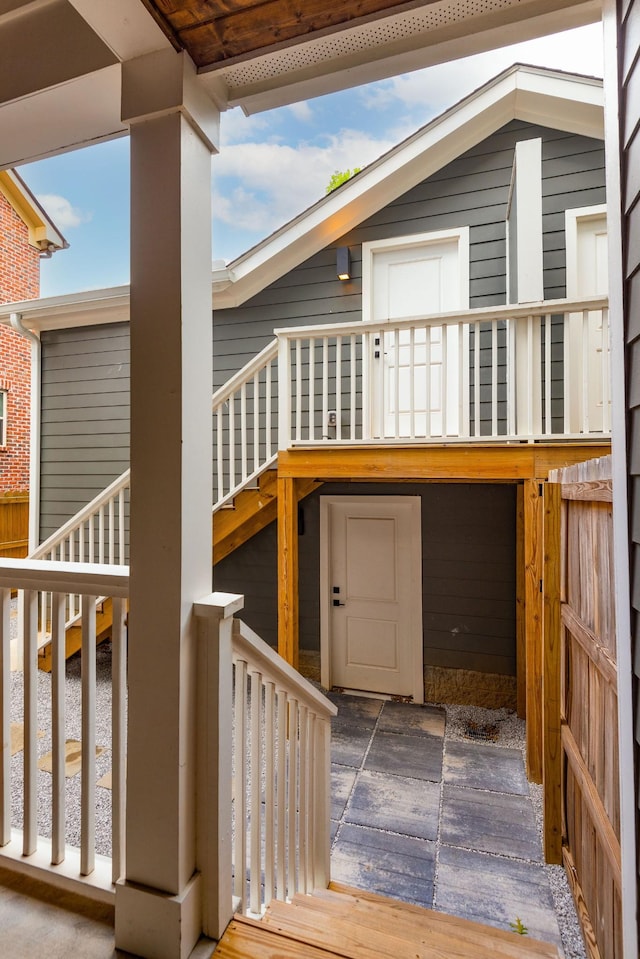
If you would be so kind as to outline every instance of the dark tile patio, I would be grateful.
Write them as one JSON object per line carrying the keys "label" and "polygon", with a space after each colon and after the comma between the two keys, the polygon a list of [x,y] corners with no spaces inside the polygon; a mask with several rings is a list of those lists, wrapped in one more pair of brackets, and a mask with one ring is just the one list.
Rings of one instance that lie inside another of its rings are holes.
{"label": "dark tile patio", "polygon": [[506,928],[519,917],[532,935],[562,945],[548,877],[542,864],[542,849],[521,750],[446,737],[446,711],[440,707],[418,706],[331,694],[340,711],[332,726],[332,879],[410,902]]}

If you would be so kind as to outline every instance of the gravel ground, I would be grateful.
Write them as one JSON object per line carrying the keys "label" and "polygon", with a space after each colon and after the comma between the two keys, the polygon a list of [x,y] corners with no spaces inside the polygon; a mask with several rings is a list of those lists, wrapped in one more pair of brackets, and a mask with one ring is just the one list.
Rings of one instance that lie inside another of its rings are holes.
{"label": "gravel ground", "polygon": [[[96,673],[97,679],[96,710],[96,745],[104,747],[104,751],[96,760],[97,780],[111,769],[111,643],[103,643],[97,649]],[[77,655],[67,661],[65,702],[66,714],[66,739],[81,740],[81,657]],[[41,735],[38,740],[38,756],[42,757],[51,751],[51,674],[38,671],[38,730]],[[65,819],[66,842],[71,846],[80,847],[80,818],[81,778],[79,774],[65,779],[66,812]],[[96,853],[111,855],[111,789],[96,786]],[[51,837],[51,802],[52,774],[38,769],[38,833],[45,837]],[[23,752],[19,751],[11,758],[12,800],[12,827],[22,829],[23,773]],[[11,676],[11,720],[22,722],[23,710],[23,672],[13,672]]]}
{"label": "gravel ground", "polygon": [[[525,759],[525,722],[506,709],[491,710],[467,706],[455,706],[442,704],[447,714],[445,740],[470,742],[470,737],[467,731],[469,723],[479,726],[496,727],[497,739],[488,741],[493,745],[519,749]],[[571,892],[562,866],[543,865],[553,898],[564,949],[565,959],[587,959],[584,943]],[[543,791],[540,785],[529,783],[529,791],[542,843],[542,829]]]}

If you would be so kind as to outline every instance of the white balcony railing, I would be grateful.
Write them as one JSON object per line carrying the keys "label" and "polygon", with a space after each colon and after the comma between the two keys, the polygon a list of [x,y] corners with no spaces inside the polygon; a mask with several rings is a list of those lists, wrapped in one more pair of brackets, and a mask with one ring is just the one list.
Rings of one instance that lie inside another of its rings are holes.
{"label": "white balcony railing", "polygon": [[326,887],[329,879],[330,833],[330,719],[338,710],[314,686],[304,679],[241,621],[235,619],[232,639],[234,678],[233,818],[234,834],[234,894],[241,901],[244,912],[259,915],[272,898],[284,900],[298,893]]}
{"label": "white balcony railing", "polygon": [[503,441],[531,441],[610,434],[609,332],[607,298],[601,297],[571,302],[565,300],[409,318],[381,323],[355,323],[276,330],[278,340],[279,449],[302,443],[323,444]]}
{"label": "white balcony railing", "polygon": [[[0,560],[0,722],[2,737],[0,765],[0,859],[7,865],[34,866],[42,875],[56,876],[55,883],[79,882],[93,895],[106,895],[122,872],[124,860],[124,815],[126,735],[126,654],[125,601],[128,594],[128,571],[127,567],[39,560],[7,560]],[[105,816],[103,801],[98,815],[96,803],[96,598],[100,595],[113,599],[112,662],[110,689],[100,691],[109,703],[108,741],[101,744],[111,752],[111,805],[106,826],[101,819],[101,852],[96,849],[97,818]],[[77,708],[66,707],[73,695],[65,682],[65,631],[67,596],[79,595],[82,614],[82,671]],[[38,674],[38,597],[45,592],[51,596],[52,677]],[[66,745],[68,736],[80,742],[80,789],[65,777]],[[13,632],[22,649],[23,677],[21,696],[10,671],[10,640]],[[17,617],[11,591],[18,590],[24,615]],[[40,770],[38,761],[49,751],[51,775]]]}

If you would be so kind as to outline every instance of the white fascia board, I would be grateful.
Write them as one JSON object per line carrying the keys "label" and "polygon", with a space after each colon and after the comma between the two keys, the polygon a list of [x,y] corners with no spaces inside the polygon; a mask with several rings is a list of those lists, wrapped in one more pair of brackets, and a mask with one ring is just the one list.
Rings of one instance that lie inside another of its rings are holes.
{"label": "white fascia board", "polygon": [[0,169],[5,169],[61,153],[74,148],[124,135],[129,131],[120,118],[121,95],[121,65],[115,64],[18,101],[0,107]]}
{"label": "white fascia board", "polygon": [[[281,69],[250,84],[233,84],[233,65],[202,74],[206,83],[216,76],[227,83],[229,107],[241,106],[246,115],[250,115],[293,103],[446,62],[573,28],[598,22],[601,18],[601,0],[585,0],[585,3],[559,3],[556,8],[533,16],[531,7],[510,10],[513,20],[507,20],[503,10],[495,19],[488,18],[481,28],[470,31],[468,21],[461,23],[461,33],[453,35],[451,30],[421,32],[399,42],[374,42],[349,54],[333,58],[328,54],[324,64],[315,58],[308,66],[288,71]],[[256,67],[279,56],[280,51],[255,58]],[[292,61],[299,63],[305,46],[300,44]],[[313,45],[323,41],[309,41]]]}
{"label": "white fascia board", "polygon": [[110,49],[121,62],[164,49],[171,48],[171,42],[140,0],[91,0],[68,0],[85,21]]}
{"label": "white fascia board", "polygon": [[[238,306],[282,275],[355,227],[368,217],[434,173],[514,118],[514,93],[513,70],[495,83],[468,98],[460,105],[444,114],[427,127],[373,164],[342,188],[321,201],[262,244],[230,265],[236,281],[213,299],[217,309]],[[478,108],[477,98],[482,99],[482,108]]]}
{"label": "white fascia board", "polygon": [[16,313],[21,316],[23,325],[28,329],[37,333],[47,330],[125,322],[129,320],[130,287],[124,286],[0,305],[0,325],[10,325],[10,315]]}
{"label": "white fascia board", "polygon": [[528,67],[519,72],[517,79],[516,109],[518,118],[530,122],[598,139],[604,140],[604,98],[602,81],[595,78],[564,75],[558,72],[544,72],[533,67]]}

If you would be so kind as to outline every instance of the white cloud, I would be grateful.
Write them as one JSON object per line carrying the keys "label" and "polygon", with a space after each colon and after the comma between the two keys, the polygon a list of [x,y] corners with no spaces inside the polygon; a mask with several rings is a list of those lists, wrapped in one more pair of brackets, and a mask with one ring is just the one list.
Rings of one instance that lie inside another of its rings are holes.
{"label": "white cloud", "polygon": [[308,101],[299,101],[301,102],[291,104],[287,108],[296,119],[302,122],[311,122],[314,117],[313,111]]}
{"label": "white cloud", "polygon": [[400,104],[406,109],[420,112],[422,124],[461,99],[502,71],[517,62],[545,66],[566,71],[602,76],[603,66],[602,30],[599,24],[593,25],[483,53],[465,59],[441,64],[373,84],[360,92],[364,106],[374,111]]}
{"label": "white cloud", "polygon": [[41,194],[36,197],[56,225],[63,230],[77,227],[84,223],[89,222],[92,218],[92,214],[73,206],[69,200],[62,196],[54,194]]}
{"label": "white cloud", "polygon": [[[255,231],[258,239],[266,235],[325,195],[325,189],[333,173],[337,170],[365,166],[395,144],[395,140],[377,139],[362,131],[344,130],[337,135],[327,136],[321,144],[303,143],[296,147],[278,143],[247,143],[228,146],[216,159],[214,165],[214,219]],[[225,185],[224,181],[232,177],[240,180],[242,186]]]}
{"label": "white cloud", "polygon": [[245,142],[255,137],[257,133],[261,133],[269,128],[269,120],[267,114],[249,116],[245,116],[241,108],[237,107],[222,113],[221,118],[221,144],[223,148],[231,144]]}

